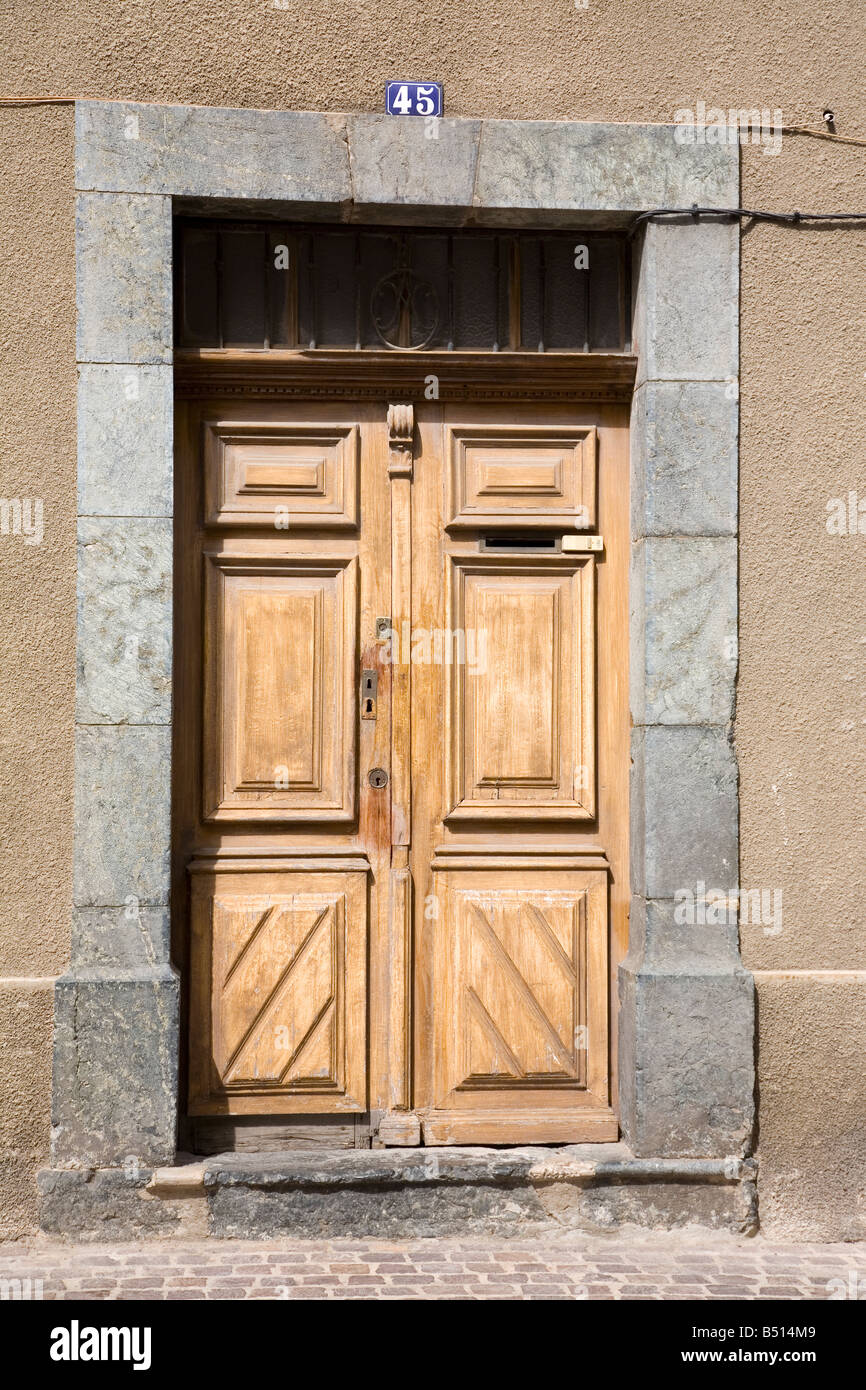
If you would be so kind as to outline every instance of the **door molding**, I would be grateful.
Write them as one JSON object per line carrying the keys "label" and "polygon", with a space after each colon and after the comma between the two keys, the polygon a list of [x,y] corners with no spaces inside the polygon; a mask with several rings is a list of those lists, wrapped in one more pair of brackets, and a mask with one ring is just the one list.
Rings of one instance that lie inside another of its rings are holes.
{"label": "door molding", "polygon": [[217,349],[177,351],[173,377],[178,398],[212,397],[215,390],[228,397],[267,398],[275,395],[351,399],[379,399],[385,394],[416,401],[429,398],[429,381],[435,380],[436,399],[475,401],[548,401],[629,402],[637,373],[637,358],[629,354],[506,352],[329,351],[263,352]]}
{"label": "door molding", "polygon": [[[733,207],[738,199],[738,147],[677,145],[672,126],[455,119],[441,121],[436,140],[425,139],[422,123],[375,116],[80,102],[76,104],[76,235],[79,389],[79,595],[73,951],[69,971],[57,981],[53,1113],[54,1161],[106,1167],[134,1159],[142,1166],[171,1162],[176,1151],[179,974],[170,947],[172,551],[172,214],[184,210],[368,221],[619,228],[652,207]],[[620,1101],[624,1139],[638,1155],[718,1156],[748,1149],[753,1117],[753,987],[729,927],[682,928],[673,915],[680,889],[734,887],[738,880],[738,794],[731,732],[736,664],[739,227],[725,222],[684,218],[647,224],[634,243],[632,454],[631,700],[633,721],[631,823],[633,905],[630,952],[620,971]],[[407,353],[388,357],[390,371],[404,373],[396,399],[412,399],[420,357]],[[351,374],[332,363],[320,389],[345,395]],[[493,399],[512,368],[503,353],[485,383]],[[563,361],[561,391],[591,400]],[[122,562],[125,583],[111,582]]]}

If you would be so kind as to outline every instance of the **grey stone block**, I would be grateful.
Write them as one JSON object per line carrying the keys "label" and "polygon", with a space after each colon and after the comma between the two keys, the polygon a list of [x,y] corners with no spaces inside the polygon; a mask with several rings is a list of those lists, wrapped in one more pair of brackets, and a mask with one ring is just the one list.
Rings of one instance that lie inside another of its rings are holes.
{"label": "grey stone block", "polygon": [[[688,920],[684,920],[691,900],[662,900],[633,897],[631,903],[629,922],[629,960],[639,960],[645,969],[662,972],[683,972],[695,974],[727,973],[741,969],[736,911],[718,912],[723,921],[707,920],[706,905],[702,910],[696,902]],[[712,893],[719,885],[706,884],[706,894]],[[729,889],[719,889],[728,897]],[[695,895],[694,885],[689,892]]]}
{"label": "grey stone block", "polygon": [[163,905],[168,902],[170,826],[170,731],[169,727],[85,726],[76,730],[76,808],[75,903],[80,906],[123,906],[132,896],[145,905]]}
{"label": "grey stone block", "polygon": [[627,1160],[630,1152],[622,1145],[564,1145],[549,1149],[531,1146],[507,1148],[440,1146],[421,1148],[338,1151],[289,1149],[281,1152],[222,1153],[205,1162],[204,1187],[256,1187],[273,1191],[289,1187],[330,1188],[403,1185],[430,1186],[586,1179],[594,1173],[598,1159]]}
{"label": "grey stone block", "polygon": [[408,1185],[379,1188],[364,1188],[262,1190],[256,1187],[218,1187],[209,1197],[211,1233],[217,1237],[234,1239],[271,1238],[290,1233],[294,1237],[317,1239],[340,1237],[419,1238],[461,1234],[521,1235],[547,1224],[547,1216],[535,1190],[529,1186],[508,1189],[506,1197],[501,1188],[481,1183],[477,1185],[444,1185],[419,1189]]}
{"label": "grey stone block", "polygon": [[175,196],[277,200],[290,212],[312,203],[334,212],[349,202],[351,194],[344,117],[317,113],[121,103],[77,102],[76,107],[76,177],[78,189],[164,194]]}
{"label": "grey stone block", "polygon": [[171,520],[128,518],[81,518],[78,524],[78,612],[76,718],[80,724],[168,724],[171,718],[173,537]]}
{"label": "grey stone block", "polygon": [[362,114],[348,117],[348,132],[354,202],[360,213],[369,208],[371,217],[390,207],[404,210],[417,208],[426,221],[437,221],[437,208],[469,210],[472,205],[481,121],[465,119],[441,119],[434,125],[422,119],[399,119],[375,114]]}
{"label": "grey stone block", "polygon": [[636,1155],[674,1155],[691,1156],[746,1153],[751,1142],[754,1118],[754,988],[751,976],[743,969],[706,973],[660,973],[642,966],[635,969],[628,961],[620,968],[621,1118],[624,1138]]}
{"label": "grey stone block", "polygon": [[145,197],[122,194],[91,193],[79,195],[76,201],[77,351],[78,362],[153,363],[172,361],[172,250],[171,199],[163,197]]}
{"label": "grey stone block", "polygon": [[60,977],[55,988],[55,1038],[52,1116],[52,1155],[55,1162],[74,1161],[77,1165],[146,1167],[174,1160],[176,1138],[179,981],[170,965],[118,975],[99,970]]}
{"label": "grey stone block", "polygon": [[285,1234],[313,1238],[345,1236],[411,1238],[457,1233],[511,1235],[566,1228],[589,1230],[609,1229],[628,1222],[646,1226],[698,1224],[743,1230],[751,1204],[742,1191],[752,1171],[743,1163],[718,1160],[637,1160],[623,1144],[506,1149],[454,1148],[361,1152],[222,1155],[203,1164],[213,1235],[231,1238],[273,1238]]}
{"label": "grey stone block", "polygon": [[696,1226],[739,1234],[754,1234],[758,1227],[757,1190],[755,1180],[693,1184],[674,1181],[661,1181],[653,1183],[600,1185],[588,1188],[583,1195],[583,1228],[587,1230],[609,1231],[632,1225],[653,1229],[668,1230]]}
{"label": "grey stone block", "polygon": [[476,209],[510,213],[526,220],[545,212],[576,214],[617,214],[620,222],[624,214],[662,206],[733,206],[738,196],[738,150],[733,148],[676,144],[673,127],[542,121],[486,120],[483,125],[475,197]]}
{"label": "grey stone block", "polygon": [[173,508],[173,383],[171,366],[113,365],[84,365],[79,368],[78,401],[78,506],[81,515],[171,517]]}
{"label": "grey stone block", "polygon": [[739,227],[735,223],[707,220],[689,221],[649,222],[636,251],[636,289],[633,319],[633,340],[638,359],[636,387],[646,381],[668,380],[733,382],[737,380],[739,317]]}
{"label": "grey stone block", "polygon": [[692,889],[701,881],[718,888],[736,887],[738,880],[738,807],[736,759],[727,736],[723,730],[683,726],[651,726],[635,731],[632,740],[632,891],[642,897],[671,900],[679,890]]}
{"label": "grey stone block", "polygon": [[632,720],[636,724],[727,724],[733,717],[734,686],[737,668],[737,568],[736,541],[732,538],[648,538],[632,546],[630,687]]}
{"label": "grey stone block", "polygon": [[738,407],[734,386],[718,383],[650,382],[637,389],[633,398],[631,418],[632,462],[632,535],[635,540],[647,536],[736,535],[738,512]]}
{"label": "grey stone block", "polygon": [[163,1237],[199,1238],[206,1235],[206,1204],[201,1200],[167,1200],[153,1196],[146,1190],[151,1171],[129,1164],[124,1168],[47,1169],[39,1173],[37,1180],[40,1197],[40,1227],[45,1233],[62,1239],[89,1242],[114,1242]]}
{"label": "grey stone block", "polygon": [[142,907],[133,895],[124,907],[73,908],[72,919],[71,970],[92,967],[124,970],[155,966],[168,962],[170,945],[170,920],[167,908]]}

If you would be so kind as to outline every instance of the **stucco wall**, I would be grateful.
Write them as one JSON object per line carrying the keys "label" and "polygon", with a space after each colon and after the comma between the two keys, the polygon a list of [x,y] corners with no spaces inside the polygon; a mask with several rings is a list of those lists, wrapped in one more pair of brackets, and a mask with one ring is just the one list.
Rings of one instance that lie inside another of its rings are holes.
{"label": "stucco wall", "polygon": [[[744,237],[742,270],[741,657],[737,727],[742,803],[742,886],[782,892],[782,929],[749,926],[743,933],[746,964],[758,972],[763,1217],[769,1229],[824,1236],[866,1235],[862,1167],[866,1152],[863,1046],[864,938],[859,888],[866,781],[862,701],[864,537],[832,537],[826,531],[826,502],[865,485],[866,231],[782,229],[759,224]],[[664,122],[702,98],[708,106],[780,108],[786,125],[818,125],[825,104],[834,108],[840,133],[866,136],[861,70],[864,5],[820,10],[807,0],[702,7],[665,0],[627,6],[607,0],[467,4],[416,0],[402,7],[314,0],[189,0],[99,6],[75,0],[49,5],[6,1],[5,93],[326,110],[380,110],[386,77],[442,77],[448,114]],[[34,1191],[22,1165],[37,1167],[47,1152],[51,976],[64,968],[71,889],[71,742],[74,642],[75,398],[71,108],[0,110],[0,218],[6,274],[0,280],[0,496],[44,498],[45,538],[38,547],[0,536],[0,600],[4,617],[0,898],[0,988],[7,997],[0,1068],[13,1097],[2,1133],[1,1171],[18,1173],[0,1191],[0,1233],[28,1228],[34,1217]],[[743,204],[786,209],[862,209],[866,149],[786,135],[779,155],[743,151]]]}

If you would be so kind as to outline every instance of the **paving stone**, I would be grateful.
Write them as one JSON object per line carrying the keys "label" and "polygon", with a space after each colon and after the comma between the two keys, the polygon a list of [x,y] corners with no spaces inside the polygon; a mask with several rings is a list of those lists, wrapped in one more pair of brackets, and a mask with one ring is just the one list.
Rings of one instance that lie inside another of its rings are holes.
{"label": "paving stone", "polygon": [[[623,1234],[599,1237],[579,1233],[558,1233],[519,1245],[491,1238],[483,1251],[474,1240],[470,1250],[458,1237],[432,1241],[419,1253],[415,1246],[365,1240],[362,1250],[344,1239],[307,1246],[300,1240],[259,1243],[257,1271],[273,1268],[275,1260],[293,1267],[285,1276],[241,1277],[251,1258],[245,1242],[163,1239],[144,1250],[141,1244],[115,1244],[95,1279],[93,1246],[40,1244],[39,1252],[25,1246],[0,1245],[0,1274],[44,1279],[44,1299],[177,1300],[303,1299],[500,1300],[773,1300],[828,1299],[828,1276],[866,1275],[866,1246],[832,1245],[772,1246],[761,1237],[750,1239],[686,1232],[660,1233],[651,1240]],[[430,1243],[438,1250],[448,1274],[421,1268],[420,1259],[430,1260]],[[341,1273],[315,1272],[309,1257],[349,1268]],[[402,1262],[399,1273],[382,1275],[378,1268],[395,1253]]]}

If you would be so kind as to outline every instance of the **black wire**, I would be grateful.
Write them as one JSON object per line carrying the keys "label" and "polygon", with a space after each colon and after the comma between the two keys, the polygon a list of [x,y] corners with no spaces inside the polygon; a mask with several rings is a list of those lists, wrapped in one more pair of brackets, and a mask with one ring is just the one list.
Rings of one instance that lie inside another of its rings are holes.
{"label": "black wire", "polygon": [[698,219],[703,216],[725,218],[730,220],[747,219],[790,225],[797,225],[804,222],[827,221],[846,223],[866,220],[866,212],[824,213],[815,213],[795,211],[788,213],[739,208],[734,209],[704,208],[693,205],[689,208],[657,208],[636,215],[629,232],[631,238],[644,222],[660,217],[673,217]]}

